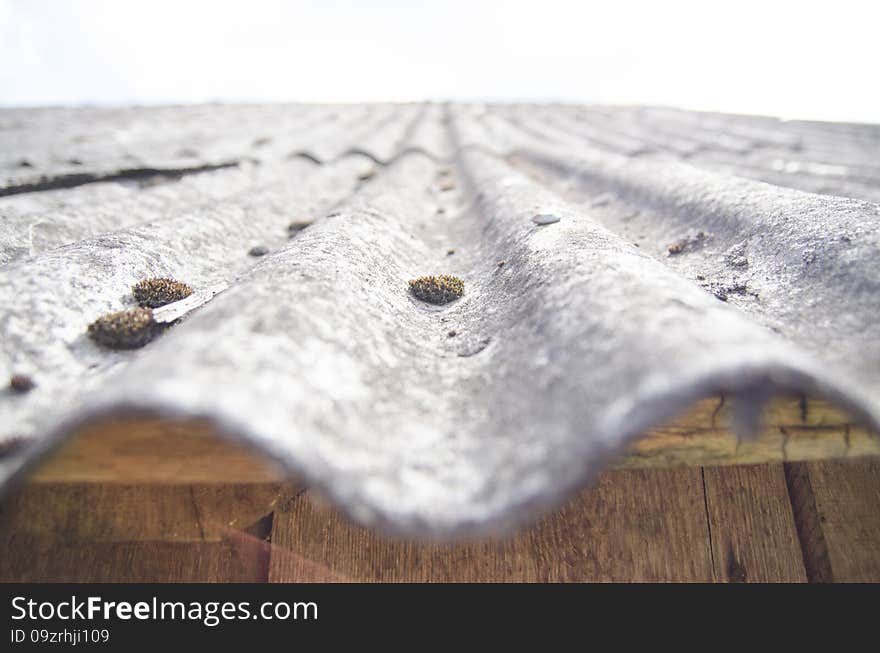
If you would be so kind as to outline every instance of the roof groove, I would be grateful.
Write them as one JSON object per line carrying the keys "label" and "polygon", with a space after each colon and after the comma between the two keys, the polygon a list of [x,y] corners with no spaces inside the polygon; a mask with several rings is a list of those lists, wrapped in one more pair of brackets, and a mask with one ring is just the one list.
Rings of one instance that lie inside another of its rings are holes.
{"label": "roof groove", "polygon": [[[87,374],[95,383],[102,373],[119,362],[129,360],[134,354],[110,354],[103,352],[85,338],[85,326],[102,313],[123,308],[131,286],[140,279],[152,276],[177,277],[198,289],[231,282],[255,262],[246,252],[255,242],[278,246],[285,241],[287,224],[296,216],[316,216],[351,190],[356,182],[357,159],[317,169],[295,188],[287,189],[279,183],[264,186],[255,201],[248,192],[239,193],[237,200],[175,214],[42,253],[37,257],[0,268],[0,312],[10,319],[4,326],[3,353],[8,365],[44,379],[37,389],[9,405],[13,419],[3,421],[4,435],[31,435],[43,413],[38,407],[64,404],[62,397],[78,394],[80,381],[68,388],[71,381]],[[27,297],[30,303],[22,308],[20,297]],[[40,307],[31,313],[30,306]]]}
{"label": "roof groove", "polygon": [[[591,157],[559,167],[565,156],[531,151],[523,154],[526,158],[558,170],[563,179],[592,183],[598,191],[613,188],[621,197],[630,197],[647,214],[630,222],[634,231],[642,221],[657,226],[665,223],[670,237],[684,229],[703,229],[728,246],[747,241],[749,268],[744,274],[760,291],[761,302],[742,304],[754,314],[763,314],[763,321],[780,329],[779,315],[785,306],[785,333],[827,358],[855,363],[860,359],[857,351],[880,358],[880,351],[870,333],[873,328],[871,315],[852,316],[844,339],[841,321],[836,320],[820,325],[803,316],[818,310],[810,297],[825,296],[823,309],[830,314],[846,314],[851,303],[862,304],[880,292],[880,276],[876,267],[868,265],[852,267],[851,259],[869,260],[877,254],[880,224],[880,206],[854,200],[818,196],[744,180],[732,179],[697,171],[688,166],[645,162],[627,162]],[[697,264],[686,267],[691,276],[717,268],[711,257],[724,257],[724,247],[717,251],[713,249],[700,256]],[[849,282],[845,296],[826,293],[823,285],[845,273]],[[859,383],[874,383],[872,370],[857,364]],[[834,227],[823,221],[823,215],[834,215]]]}
{"label": "roof groove", "polygon": [[[28,127],[6,137],[3,151],[11,154],[1,169],[5,169],[5,187],[39,182],[40,177],[50,178],[71,174],[108,176],[124,169],[139,168],[172,169],[210,165],[235,160],[252,152],[253,140],[264,130],[266,124],[247,119],[249,111],[266,112],[265,108],[212,110],[185,108],[167,108],[143,111],[119,109],[107,110],[83,110],[80,115],[94,115],[93,121],[71,120],[69,124],[59,117],[64,111],[48,112],[44,117],[39,111],[27,115]],[[20,167],[20,161],[28,161],[31,167]],[[288,118],[299,119],[296,113],[287,113]]]}
{"label": "roof groove", "polygon": [[[116,193],[115,184],[110,184],[110,193],[103,193],[104,189],[83,189],[79,196],[68,193],[63,196],[66,200],[63,206],[53,210],[41,209],[9,215],[0,227],[0,241],[5,249],[0,254],[0,260],[7,264],[22,256],[27,256],[75,241],[171,217],[182,212],[236,200],[246,203],[264,189],[282,183],[279,173],[296,171],[298,166],[290,164],[280,168],[274,168],[270,174],[263,170],[225,170],[191,183],[189,179],[178,182],[172,190],[157,187],[123,189]],[[34,227],[41,227],[39,243],[34,242]],[[107,201],[102,198],[107,195],[111,196]]]}

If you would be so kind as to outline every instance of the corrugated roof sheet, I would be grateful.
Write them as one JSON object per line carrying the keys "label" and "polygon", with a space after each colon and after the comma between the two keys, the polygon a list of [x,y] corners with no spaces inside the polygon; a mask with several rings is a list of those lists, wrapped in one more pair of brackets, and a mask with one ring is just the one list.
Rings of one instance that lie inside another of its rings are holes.
{"label": "corrugated roof sheet", "polygon": [[[328,494],[358,520],[402,533],[450,536],[504,528],[559,502],[645,429],[720,391],[737,397],[737,429],[753,430],[764,399],[788,391],[832,399],[876,430],[880,421],[880,126],[812,123],[641,107],[414,105],[359,106],[216,106],[115,109],[0,110],[0,317],[0,373],[29,375],[37,385],[28,393],[0,393],[1,438],[24,438],[38,443],[0,459],[0,481],[8,482],[79,425],[123,412],[208,419],[223,433],[258,447]],[[89,340],[86,327],[100,315],[132,306],[131,285],[150,276],[170,276],[192,285],[194,309],[140,350],[111,351]],[[454,274],[465,281],[464,297],[442,306],[427,305],[408,292],[407,280],[430,274]],[[312,222],[307,228],[289,231],[290,222]],[[248,255],[256,245],[269,250],[263,257]]]}

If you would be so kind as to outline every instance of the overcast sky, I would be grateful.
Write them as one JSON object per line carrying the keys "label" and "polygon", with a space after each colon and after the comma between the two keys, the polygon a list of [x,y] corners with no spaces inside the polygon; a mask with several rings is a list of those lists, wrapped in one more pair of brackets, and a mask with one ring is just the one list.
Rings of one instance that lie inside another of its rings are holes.
{"label": "overcast sky", "polygon": [[151,103],[221,101],[365,101],[442,99],[543,100],[659,104],[805,118],[880,122],[880,1],[790,2],[740,0],[728,3],[679,1],[531,2],[472,0],[359,2],[256,0],[224,1],[172,0],[110,1],[0,0],[0,105]]}

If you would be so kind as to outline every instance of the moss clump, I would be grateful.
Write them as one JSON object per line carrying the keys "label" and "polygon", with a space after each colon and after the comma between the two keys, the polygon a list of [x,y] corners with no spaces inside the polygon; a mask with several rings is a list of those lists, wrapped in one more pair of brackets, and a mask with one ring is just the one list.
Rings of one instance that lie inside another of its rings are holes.
{"label": "moss clump", "polygon": [[439,305],[445,304],[461,297],[464,292],[464,283],[460,278],[449,275],[440,275],[438,276],[424,276],[409,281],[409,288],[415,297],[426,302]]}
{"label": "moss clump", "polygon": [[301,220],[289,222],[288,229],[288,233],[291,237],[295,235],[299,232],[305,229],[311,225],[313,221]]}
{"label": "moss clump", "polygon": [[140,307],[155,308],[181,300],[192,294],[193,290],[186,284],[167,278],[148,278],[139,282],[132,287],[133,296]]}
{"label": "moss clump", "polygon": [[26,393],[32,390],[36,385],[32,378],[24,374],[12,374],[9,385],[14,392],[22,394]]}
{"label": "moss clump", "polygon": [[104,315],[90,324],[87,331],[92,340],[105,347],[116,349],[132,349],[142,347],[154,338],[161,328],[154,320],[152,309],[148,308],[134,308]]}

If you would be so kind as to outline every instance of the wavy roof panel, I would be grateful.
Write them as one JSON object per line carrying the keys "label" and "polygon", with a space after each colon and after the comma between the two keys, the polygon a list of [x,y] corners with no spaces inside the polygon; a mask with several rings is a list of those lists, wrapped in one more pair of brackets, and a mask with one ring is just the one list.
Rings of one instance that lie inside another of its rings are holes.
{"label": "wavy roof panel", "polygon": [[[209,420],[222,434],[257,447],[324,492],[361,522],[408,535],[456,536],[507,528],[556,504],[612,460],[632,439],[703,398],[722,393],[735,397],[734,426],[745,437],[756,429],[765,399],[783,393],[808,394],[838,403],[875,431],[880,419],[880,127],[784,121],[657,108],[414,104],[347,106],[216,106],[121,109],[0,110],[0,374],[29,376],[32,390],[0,392],[0,439],[34,443],[0,458],[0,481],[8,483],[81,425],[126,413]],[[173,277],[193,287],[192,297],[155,311],[165,326],[141,349],[112,350],[89,339],[88,325],[105,313],[132,307],[131,286],[148,277]],[[441,307],[422,302],[409,291],[407,280],[439,273],[462,278],[464,296]]]}

